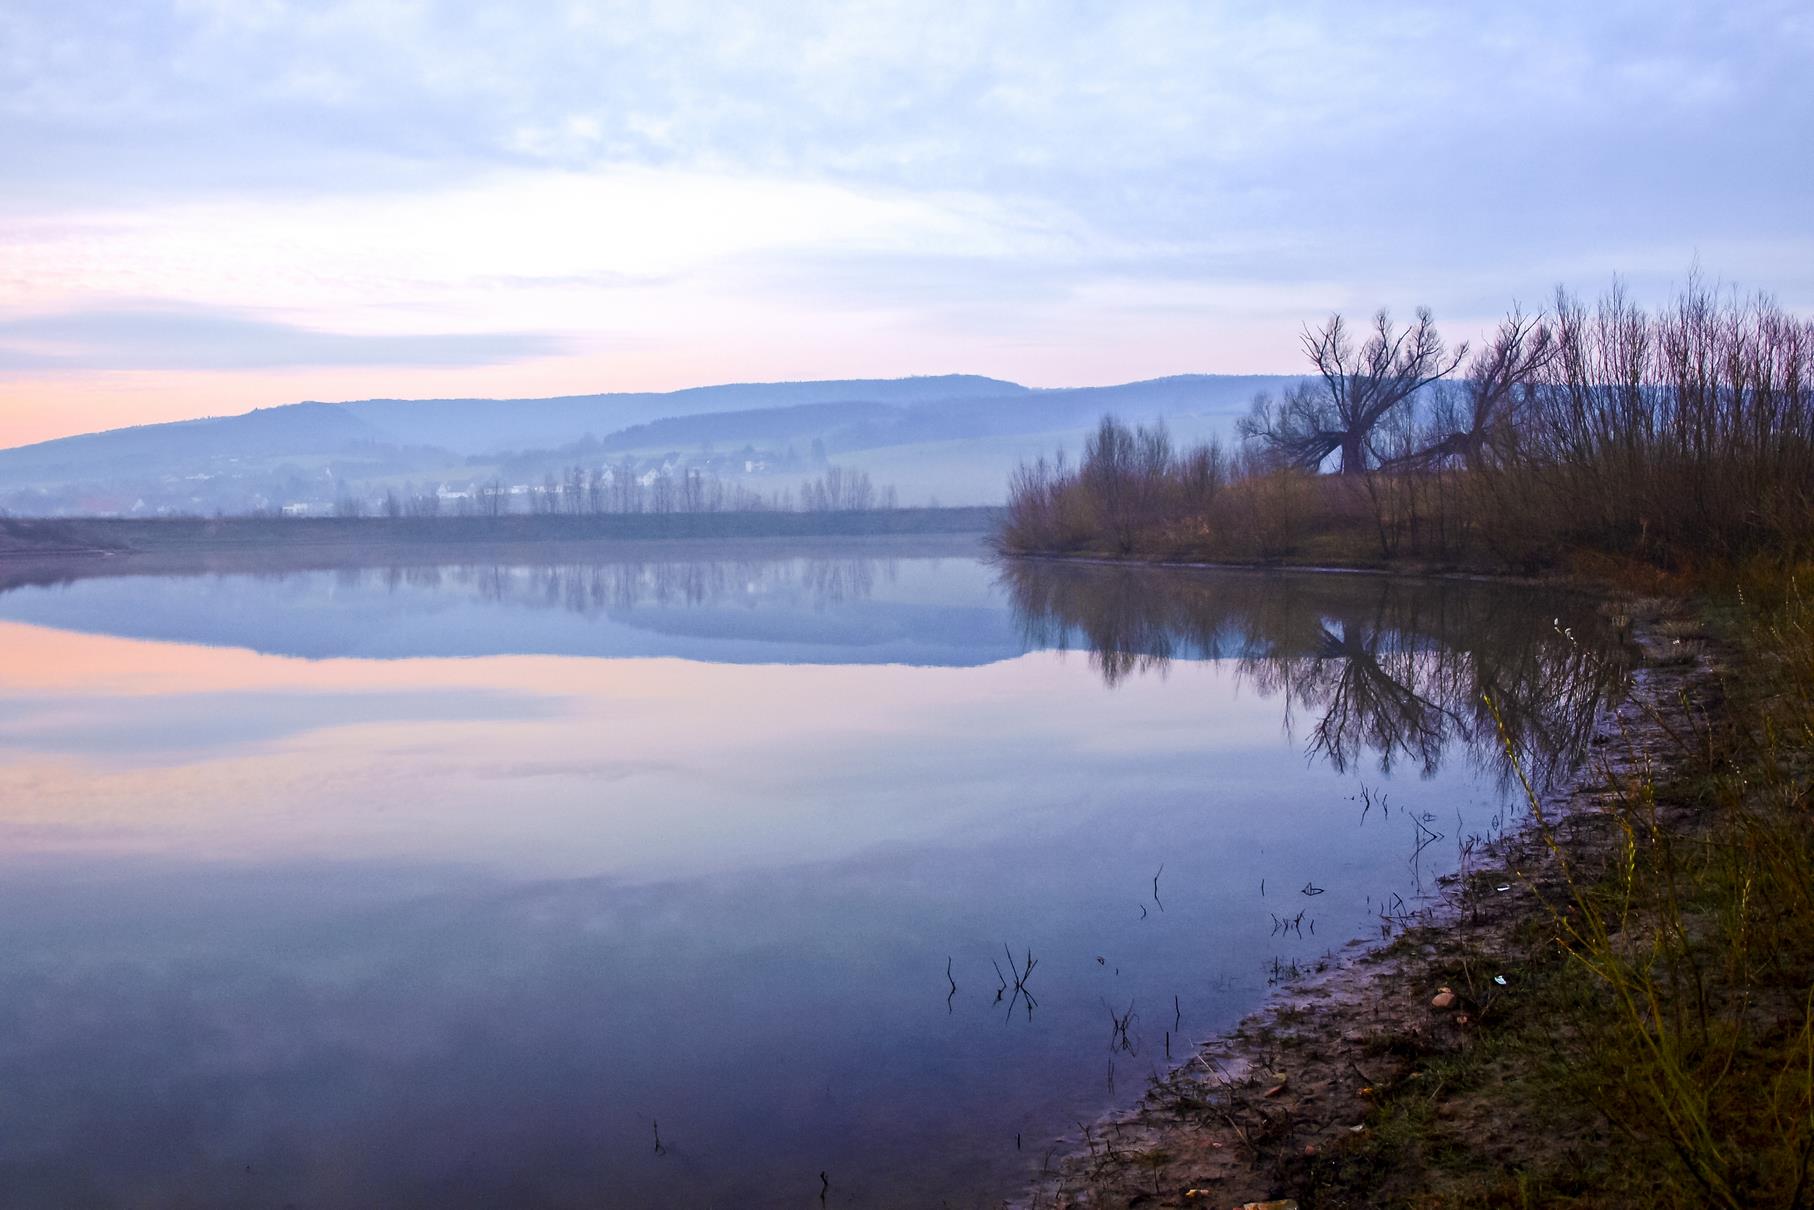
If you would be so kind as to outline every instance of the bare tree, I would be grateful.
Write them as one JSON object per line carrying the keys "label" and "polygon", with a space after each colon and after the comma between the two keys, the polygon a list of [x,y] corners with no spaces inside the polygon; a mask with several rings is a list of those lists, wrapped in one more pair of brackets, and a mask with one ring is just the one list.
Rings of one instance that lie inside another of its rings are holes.
{"label": "bare tree", "polygon": [[1409,457],[1397,460],[1398,465],[1428,466],[1456,459],[1472,471],[1481,469],[1491,451],[1503,448],[1515,435],[1513,427],[1519,407],[1525,402],[1561,349],[1544,315],[1526,317],[1516,305],[1487,344],[1475,356],[1462,380],[1459,403],[1448,399],[1436,418],[1429,442]]}
{"label": "bare tree", "polygon": [[[876,494],[873,482],[866,471],[852,470],[834,464],[828,466],[819,478],[801,484],[800,507],[806,512],[865,511],[875,507]],[[782,504],[783,511],[789,511],[791,504]]]}
{"label": "bare tree", "polygon": [[651,482],[651,503],[652,511],[659,514],[666,514],[675,511],[675,485],[671,476],[658,473]]}
{"label": "bare tree", "polygon": [[621,513],[640,513],[642,509],[642,486],[637,474],[636,463],[626,454],[613,471],[613,481],[615,511]]}
{"label": "bare tree", "polygon": [[1320,376],[1320,386],[1301,386],[1288,392],[1276,406],[1262,396],[1242,428],[1243,435],[1270,448],[1285,464],[1309,471],[1318,470],[1331,454],[1340,454],[1340,473],[1359,476],[1368,470],[1373,432],[1388,416],[1425,387],[1449,375],[1467,355],[1466,343],[1447,351],[1427,308],[1418,308],[1416,323],[1398,331],[1384,308],[1376,314],[1372,335],[1357,350],[1341,314],[1335,314],[1318,330],[1305,329],[1301,343]]}
{"label": "bare tree", "polygon": [[1086,437],[1079,476],[1095,506],[1099,522],[1125,554],[1132,551],[1135,527],[1135,512],[1137,441],[1135,433],[1111,415],[1105,415],[1095,432]]}

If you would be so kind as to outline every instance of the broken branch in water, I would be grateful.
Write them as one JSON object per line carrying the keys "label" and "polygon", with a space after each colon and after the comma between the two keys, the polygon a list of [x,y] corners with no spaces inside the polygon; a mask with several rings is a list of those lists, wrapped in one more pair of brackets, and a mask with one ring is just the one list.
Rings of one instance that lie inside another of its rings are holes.
{"label": "broken branch in water", "polygon": [[1117,1014],[1112,1007],[1105,1005],[1109,1012],[1112,1024],[1111,1043],[1111,1051],[1118,1049],[1131,1053],[1137,1053],[1135,1044],[1131,1040],[1129,1033],[1131,1022],[1135,1019],[1134,1004],[1132,1000],[1126,1013]]}
{"label": "broken branch in water", "polygon": [[[1033,957],[1029,947],[1023,965],[1017,966],[1010,950],[1004,942],[1004,951],[1010,962],[1008,974],[1013,977],[1013,994],[1009,1000],[1010,1016],[1014,1005],[1024,997],[1029,1018],[1037,1002],[1026,985],[1037,965],[1037,960]],[[999,964],[995,964],[998,976],[1003,982],[997,994],[997,1003],[1007,987],[1007,977],[1003,976]]]}

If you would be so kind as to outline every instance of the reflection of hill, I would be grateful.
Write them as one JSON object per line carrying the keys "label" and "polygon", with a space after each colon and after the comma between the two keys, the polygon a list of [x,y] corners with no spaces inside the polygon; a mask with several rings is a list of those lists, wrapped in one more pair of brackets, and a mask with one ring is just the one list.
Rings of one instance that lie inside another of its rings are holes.
{"label": "reflection of hill", "polygon": [[[905,559],[839,554],[734,559],[668,557],[442,563],[267,570],[227,575],[210,573],[65,576],[53,582],[17,584],[0,593],[0,618],[125,637],[240,647],[303,658],[388,658],[537,654],[627,658],[672,657],[722,662],[899,663],[963,666],[1011,658],[1025,650],[983,567],[972,558],[933,561],[920,546],[904,546]],[[115,564],[103,559],[78,564],[91,573]]]}
{"label": "reflection of hill", "polygon": [[1300,712],[1312,718],[1309,749],[1342,770],[1370,757],[1385,771],[1409,759],[1424,773],[1434,773],[1447,746],[1459,741],[1483,762],[1502,762],[1505,741],[1539,775],[1573,762],[1589,737],[1598,709],[1621,690],[1625,668],[1623,652],[1601,637],[1598,615],[1574,602],[1562,606],[1571,616],[1560,618],[1555,600],[1499,585],[1401,581],[1380,577],[1211,573],[1018,561],[1005,564],[1002,575],[1027,642],[1041,646],[1085,646],[1106,683],[1165,667],[1174,658],[1232,658],[1255,687],[1284,697],[1288,720]]}
{"label": "reflection of hill", "polygon": [[624,658],[666,657],[729,663],[981,665],[1042,648],[1084,648],[1106,683],[1166,668],[1173,659],[1226,659],[1250,685],[1283,699],[1288,722],[1306,725],[1309,750],[1342,770],[1367,762],[1431,773],[1456,742],[1490,764],[1503,755],[1500,726],[1532,768],[1571,761],[1590,733],[1597,710],[1620,687],[1624,666],[1618,650],[1597,641],[1598,617],[1584,606],[1497,585],[1336,575],[1209,572],[1018,561],[995,568],[976,560],[974,543],[935,545],[915,542],[767,548],[638,545],[557,555],[551,546],[460,559],[303,568],[244,560],[194,565],[135,556],[62,562],[62,574],[0,586],[0,618],[92,633],[243,648],[305,658],[394,658],[523,654]]}

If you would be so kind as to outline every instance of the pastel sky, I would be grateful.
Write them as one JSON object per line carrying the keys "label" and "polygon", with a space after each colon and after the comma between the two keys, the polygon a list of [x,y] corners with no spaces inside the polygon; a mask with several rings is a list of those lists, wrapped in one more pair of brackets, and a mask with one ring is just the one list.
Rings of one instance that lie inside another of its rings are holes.
{"label": "pastel sky", "polygon": [[1812,14],[1795,2],[1427,4],[1000,3],[518,4],[309,0],[7,0],[0,26],[0,444],[313,398],[577,393],[763,379],[974,371],[1043,386],[1112,382],[1183,372],[1297,370],[1297,329],[1330,310],[1432,305],[1447,335],[1471,337],[1513,298],[1538,304],[1560,280],[1594,291],[1620,274],[1640,296],[1661,297],[1692,268],[1803,310],[1814,306]]}

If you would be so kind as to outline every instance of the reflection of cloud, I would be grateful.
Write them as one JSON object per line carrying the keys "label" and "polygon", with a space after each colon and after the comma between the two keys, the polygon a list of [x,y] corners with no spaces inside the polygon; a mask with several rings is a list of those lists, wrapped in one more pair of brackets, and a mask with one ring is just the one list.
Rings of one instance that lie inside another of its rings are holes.
{"label": "reflection of cloud", "polygon": [[330,332],[279,322],[234,309],[156,303],[91,308],[0,320],[0,371],[55,369],[256,369],[300,366],[479,365],[550,355],[562,350],[560,342],[545,334],[525,332],[406,334],[361,334]]}
{"label": "reflection of cloud", "polygon": [[548,717],[556,712],[554,702],[522,693],[464,688],[458,692],[410,691],[321,693],[305,692],[225,692],[176,694],[160,697],[156,710],[146,710],[142,701],[119,696],[0,697],[0,749],[78,754],[96,759],[185,760],[202,753],[242,749],[329,728],[352,725],[505,720]]}

